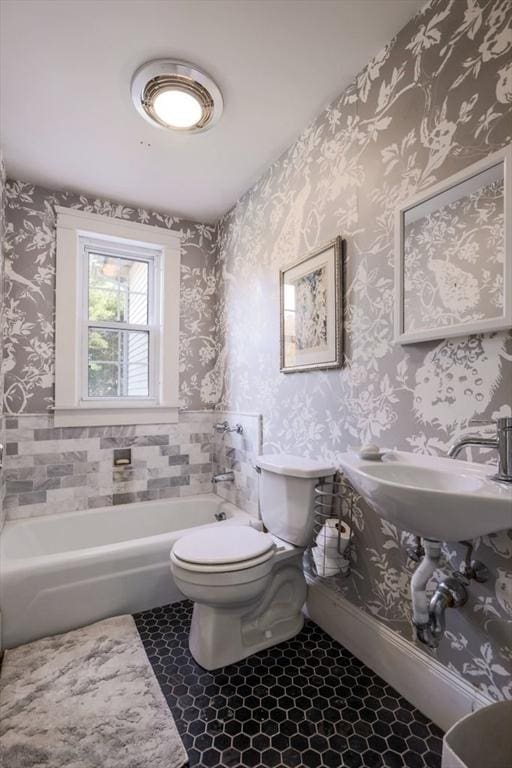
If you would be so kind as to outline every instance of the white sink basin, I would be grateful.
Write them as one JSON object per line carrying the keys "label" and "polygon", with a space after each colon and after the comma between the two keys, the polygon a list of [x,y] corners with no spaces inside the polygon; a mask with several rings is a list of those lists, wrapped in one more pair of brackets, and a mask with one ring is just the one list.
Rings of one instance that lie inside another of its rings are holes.
{"label": "white sink basin", "polygon": [[340,462],[343,471],[353,487],[373,508],[381,516],[404,530],[423,537],[443,541],[457,541],[474,538],[512,528],[512,485],[491,480],[494,471],[492,467],[457,460],[420,455],[406,452],[391,451],[384,454],[382,460],[375,461],[361,458],[355,453],[342,454]]}

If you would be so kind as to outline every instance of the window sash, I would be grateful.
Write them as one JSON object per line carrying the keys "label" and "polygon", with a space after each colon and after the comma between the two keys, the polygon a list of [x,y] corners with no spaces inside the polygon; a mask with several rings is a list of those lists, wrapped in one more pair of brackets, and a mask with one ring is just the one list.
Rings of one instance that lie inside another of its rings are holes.
{"label": "window sash", "polygon": [[[148,391],[147,395],[122,394],[112,395],[112,399],[123,401],[127,399],[131,401],[135,398],[149,397],[150,383],[149,350],[150,336],[147,330],[134,332],[147,338],[143,343],[148,354],[147,363],[143,362],[139,358],[129,359],[130,341],[126,333],[118,341],[118,355],[116,359],[95,358],[90,346],[90,335],[88,335],[87,360],[87,394],[89,398],[102,400],[109,399],[108,396],[90,395],[91,388],[90,365],[97,365],[101,367],[109,366],[117,369],[116,389],[127,391],[130,380],[133,385],[133,377],[136,371],[142,372],[144,381],[144,388]],[[98,329],[94,326],[89,326],[89,331]],[[117,329],[108,329],[118,333],[123,333]]]}
{"label": "window sash", "polygon": [[[142,403],[155,405],[158,401],[158,381],[159,335],[161,308],[159,300],[160,290],[158,279],[161,250],[112,243],[105,240],[86,237],[80,237],[80,255],[82,262],[82,311],[81,398],[82,402]],[[89,395],[89,332],[91,328],[116,331],[136,331],[148,333],[148,396],[127,395],[123,396],[101,397]],[[115,320],[99,321],[89,319],[89,261],[91,253],[102,256],[112,256],[129,261],[145,261],[148,265],[147,324],[135,324]]]}
{"label": "window sash", "polygon": [[[152,290],[153,267],[155,259],[154,253],[148,255],[147,251],[138,248],[130,249],[125,247],[124,251],[118,248],[106,246],[101,248],[101,244],[93,245],[92,241],[86,241],[83,248],[87,274],[86,274],[88,299],[90,298],[91,285],[89,281],[90,275],[90,262],[91,256],[110,257],[125,261],[131,261],[138,264],[143,263],[147,265],[147,275],[148,283],[146,292],[129,290],[129,297],[146,296],[147,303],[146,310],[147,321],[144,325],[151,325],[150,305]],[[118,284],[116,289],[110,289],[110,293],[117,293],[118,301],[122,293],[119,281],[114,281]],[[93,290],[97,290],[105,293],[109,292],[109,287],[103,287],[95,286]],[[116,319],[108,322],[123,322]],[[88,303],[87,312],[87,318],[89,307]],[[108,284],[108,278],[104,281]]]}

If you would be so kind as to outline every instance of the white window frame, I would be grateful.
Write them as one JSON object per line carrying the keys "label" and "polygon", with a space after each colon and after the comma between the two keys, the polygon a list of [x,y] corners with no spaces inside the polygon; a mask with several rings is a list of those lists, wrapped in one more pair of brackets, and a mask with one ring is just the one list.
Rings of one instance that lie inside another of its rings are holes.
{"label": "white window frame", "polygon": [[[181,234],[161,228],[73,209],[56,207],[57,221],[55,376],[55,426],[77,426],[162,423],[175,423],[178,419],[179,383],[179,319]],[[159,314],[147,319],[152,328],[150,335],[150,388],[148,397],[94,398],[87,395],[86,321],[88,317],[86,298],[88,283],[84,246],[95,241],[104,248],[118,251],[121,257],[123,245],[129,257],[138,248],[153,253],[155,277],[150,304]]]}

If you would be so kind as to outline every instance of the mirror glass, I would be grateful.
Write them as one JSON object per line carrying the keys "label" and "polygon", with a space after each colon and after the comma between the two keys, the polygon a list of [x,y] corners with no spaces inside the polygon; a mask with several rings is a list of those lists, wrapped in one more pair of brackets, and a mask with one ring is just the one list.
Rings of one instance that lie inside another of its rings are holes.
{"label": "mirror glass", "polygon": [[495,165],[403,212],[403,333],[410,333],[430,329],[434,330],[502,317],[504,308],[505,235],[504,218],[504,164],[501,160]]}

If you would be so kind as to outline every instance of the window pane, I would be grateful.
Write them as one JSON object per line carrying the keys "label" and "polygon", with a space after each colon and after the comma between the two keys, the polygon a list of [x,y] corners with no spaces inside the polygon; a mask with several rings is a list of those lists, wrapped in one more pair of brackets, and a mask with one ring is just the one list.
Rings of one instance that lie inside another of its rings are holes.
{"label": "window pane", "polygon": [[149,267],[148,262],[105,255],[97,253],[89,253],[89,288],[88,299],[89,307],[88,311],[90,320],[97,321],[118,321],[144,325],[148,323],[148,273]]}
{"label": "window pane", "polygon": [[149,397],[149,332],[96,328],[90,327],[88,334],[88,393],[90,397]]}

